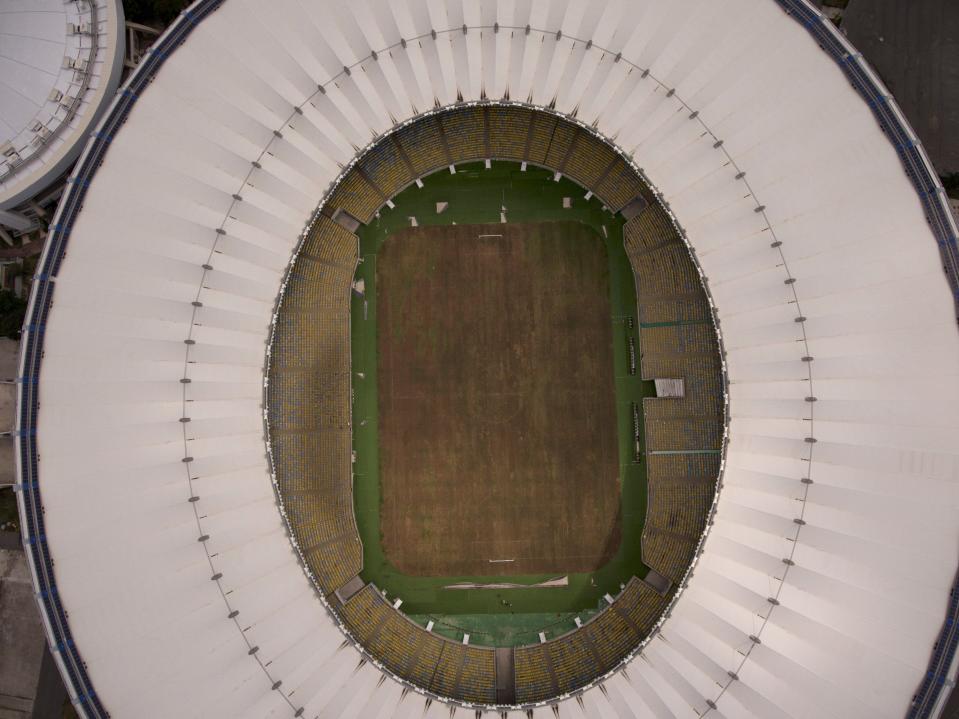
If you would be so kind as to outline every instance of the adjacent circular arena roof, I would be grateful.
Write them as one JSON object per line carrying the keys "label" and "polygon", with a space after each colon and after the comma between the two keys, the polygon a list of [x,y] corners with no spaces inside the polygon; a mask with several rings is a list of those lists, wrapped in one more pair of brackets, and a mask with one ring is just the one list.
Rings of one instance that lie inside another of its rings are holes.
{"label": "adjacent circular arena roof", "polygon": [[12,207],[40,192],[71,166],[89,138],[89,132],[106,109],[119,83],[122,70],[125,44],[122,5],[116,0],[3,0],[0,4],[0,180],[0,209]]}
{"label": "adjacent circular arena roof", "polygon": [[576,117],[630,155],[670,206],[706,275],[724,338],[730,407],[729,442],[717,514],[687,586],[641,655],[598,687],[557,703],[559,716],[893,717],[935,715],[956,646],[952,589],[959,553],[956,507],[959,338],[955,324],[956,233],[925,155],[880,83],[823,19],[800,0],[466,3],[377,2],[251,3],[198,1],[160,40],[109,113],[82,157],[58,214],[33,291],[22,359],[18,452],[24,534],[55,656],[80,709],[89,716],[449,716],[449,709],[385,676],[344,639],[300,567],[276,504],[263,435],[264,354],[277,293],[291,254],[318,203],[360,147],[424,110],[471,100],[513,98]]}

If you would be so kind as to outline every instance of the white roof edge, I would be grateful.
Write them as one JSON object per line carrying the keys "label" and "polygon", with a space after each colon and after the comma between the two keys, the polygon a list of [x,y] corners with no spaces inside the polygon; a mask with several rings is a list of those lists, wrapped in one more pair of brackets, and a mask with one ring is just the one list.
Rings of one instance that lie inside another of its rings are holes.
{"label": "white roof edge", "polygon": [[[828,205],[828,198],[801,184],[802,157],[790,148],[788,135],[761,146],[758,156],[727,121],[725,151],[739,157],[767,211],[767,221],[783,236],[783,258],[797,273],[805,318],[801,328],[813,348],[817,401],[816,461],[808,462],[816,484],[803,502],[803,539],[792,548],[798,569],[781,585],[783,610],[774,610],[763,623],[762,650],[749,646],[739,677],[716,695],[702,694],[726,716],[744,715],[767,701],[787,713],[841,716],[895,715],[895,709],[910,703],[902,677],[923,675],[930,645],[917,639],[932,636],[943,618],[934,616],[955,572],[955,526],[938,510],[952,510],[957,500],[948,483],[956,477],[948,442],[955,425],[956,382],[947,368],[957,355],[953,308],[938,270],[923,216],[903,198],[903,183],[888,155],[887,141],[857,119],[847,143],[870,151],[856,160],[875,169],[877,181],[869,197],[844,184],[844,210],[854,205],[859,212],[848,218]],[[617,697],[629,696],[633,706],[659,707],[682,716],[690,687],[706,687],[692,671],[683,685],[670,662],[686,662],[695,635],[698,664],[718,661],[744,622],[737,601],[746,593],[759,590],[752,576],[762,574],[761,556],[775,557],[781,539],[774,530],[795,500],[783,482],[802,466],[791,460],[790,443],[807,436],[791,382],[780,367],[793,361],[786,328],[796,329],[792,316],[784,313],[760,254],[742,239],[754,216],[719,217],[706,200],[715,199],[718,207],[735,207],[724,186],[682,176],[681,169],[694,166],[718,173],[707,153],[691,152],[683,167],[668,162],[677,147],[695,147],[680,125],[673,129],[662,98],[645,98],[650,116],[637,117],[629,131],[636,138],[658,137],[637,154],[685,226],[716,292],[731,357],[734,388],[733,468],[728,470],[717,525],[707,544],[701,568],[690,580],[696,597],[685,597],[662,629],[676,637],[674,648],[657,650],[655,659],[614,684]],[[72,271],[112,222],[91,194],[84,228],[75,227],[76,250],[58,280],[58,319],[37,318],[37,297],[45,281],[35,286],[21,367],[26,367],[29,340],[37,341],[45,329],[64,348],[73,341],[66,320],[78,312],[91,319],[93,333],[111,316],[95,315],[69,299],[77,286]],[[57,454],[79,458],[48,413],[44,435],[54,451],[44,456],[51,498],[48,515],[52,531],[64,533],[72,524],[64,509],[70,487],[57,478]],[[84,625],[99,616],[91,590],[78,582],[77,563],[61,540],[64,601],[72,603],[71,621]],[[913,561],[899,564],[922,596],[892,586],[881,592],[882,572],[868,562],[866,546]],[[674,32],[677,46],[689,41],[676,17],[646,1],[635,8],[659,30]],[[886,514],[897,509],[902,526],[917,534],[914,546],[906,533],[894,543],[880,533]],[[128,705],[112,672],[91,665],[119,707]],[[112,638],[96,641],[87,631],[84,646],[106,668]],[[908,398],[876,397],[872,378],[890,388],[908,381]],[[861,111],[827,74],[821,80],[850,113]],[[885,628],[889,617],[903,620],[890,646],[869,627]],[[59,383],[68,378],[67,368],[53,351],[45,363]],[[68,416],[71,404],[58,399],[56,384],[44,384],[50,405]],[[23,371],[18,419],[28,403],[29,385],[38,378]],[[829,169],[853,183],[855,162],[844,161]],[[370,676],[362,671],[355,678],[329,676],[344,691]],[[251,240],[262,230],[251,217],[235,224]],[[811,104],[821,100],[816,89],[801,85],[791,90]],[[800,45],[784,27],[768,26],[798,54]],[[723,118],[722,98],[712,98],[702,114]],[[261,72],[283,67],[283,57],[264,55]],[[587,700],[605,715],[607,699],[592,691]],[[282,215],[277,198],[262,196],[259,205]],[[252,11],[234,10],[231,31],[239,28]],[[464,42],[465,62],[481,59],[482,51]],[[216,206],[215,180],[197,182]],[[909,377],[896,376],[891,357],[909,366]],[[848,602],[863,595],[873,599],[866,612]],[[910,499],[894,494],[906,479],[915,491]],[[117,191],[123,188],[104,171],[103,187]],[[837,286],[833,271],[845,270],[848,289]],[[669,47],[649,59],[669,66]],[[289,169],[275,161],[270,176],[288,176]],[[851,656],[861,661],[829,667],[828,661]],[[749,6],[750,16],[767,18],[763,5]],[[351,114],[369,111],[338,97]],[[865,210],[880,217],[890,229],[875,227]],[[235,679],[245,677],[244,670],[225,659]],[[195,168],[199,178],[208,166],[198,155]],[[349,91],[362,97],[367,88],[346,83]],[[263,114],[249,117],[250,129],[262,123]],[[832,680],[824,683],[814,670],[830,672]],[[683,97],[688,76],[674,85]],[[21,472],[28,461],[16,445]],[[605,6],[593,2],[589,12],[601,13]],[[945,220],[955,243],[955,222]],[[140,130],[149,131],[149,122],[140,116]],[[588,16],[581,2],[569,7]],[[658,128],[647,125],[659,110]],[[30,423],[17,429],[29,433],[37,427]],[[747,6],[742,2],[729,5],[728,12]],[[730,587],[713,578],[725,573]],[[935,175],[925,180],[941,190]],[[899,242],[900,234],[918,245]],[[276,18],[286,20],[285,5]],[[745,276],[740,268],[756,267]],[[811,52],[805,62],[817,63]]]}

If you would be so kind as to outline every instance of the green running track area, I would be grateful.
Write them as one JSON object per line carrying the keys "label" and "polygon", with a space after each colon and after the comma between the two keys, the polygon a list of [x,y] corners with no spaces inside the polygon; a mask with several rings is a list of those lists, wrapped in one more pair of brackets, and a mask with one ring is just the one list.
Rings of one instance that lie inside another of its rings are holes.
{"label": "green running track area", "polygon": [[[459,165],[454,175],[445,169],[422,179],[423,187],[412,185],[393,198],[394,207],[383,206],[380,216],[358,230],[361,260],[355,278],[363,293],[354,292],[351,304],[351,341],[353,380],[354,509],[364,549],[362,579],[379,587],[391,601],[402,599],[401,610],[419,624],[433,623],[432,631],[458,641],[468,632],[471,645],[512,646],[537,643],[541,632],[551,639],[575,628],[576,617],[584,622],[606,605],[604,594],[615,596],[631,576],[645,577],[648,568],[642,563],[641,538],[646,511],[647,485],[644,461],[637,462],[634,438],[634,406],[639,406],[640,451],[644,440],[642,398],[655,395],[654,383],[640,380],[638,354],[634,357],[635,374],[630,374],[630,337],[638,353],[639,343],[634,276],[623,246],[623,217],[613,215],[595,198],[585,199],[586,190],[564,177],[555,182],[553,172],[531,166],[522,171],[518,163],[493,161],[488,169],[483,162]],[[381,529],[381,500],[377,380],[377,309],[376,260],[381,244],[394,233],[409,228],[413,216],[419,226],[501,224],[504,214],[508,223],[580,222],[605,241],[608,263],[614,367],[621,492],[621,541],[612,559],[595,571],[560,574],[476,576],[410,576],[393,566],[384,552]],[[499,589],[443,589],[452,583],[509,583],[531,585],[560,577],[568,576],[566,587]],[[442,212],[437,212],[437,203],[449,203]]]}

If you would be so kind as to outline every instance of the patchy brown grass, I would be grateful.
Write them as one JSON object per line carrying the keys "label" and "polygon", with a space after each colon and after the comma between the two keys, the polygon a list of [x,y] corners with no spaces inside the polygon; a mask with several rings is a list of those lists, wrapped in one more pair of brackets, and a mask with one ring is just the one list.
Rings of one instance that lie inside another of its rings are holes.
{"label": "patchy brown grass", "polygon": [[[380,470],[382,489],[381,525],[384,549],[391,562],[403,573],[424,576],[490,575],[583,572],[598,569],[614,555],[620,542],[620,498],[607,255],[602,239],[581,223],[550,223],[410,228],[387,239],[377,256],[378,376]],[[516,559],[510,563],[490,563],[491,559]]]}

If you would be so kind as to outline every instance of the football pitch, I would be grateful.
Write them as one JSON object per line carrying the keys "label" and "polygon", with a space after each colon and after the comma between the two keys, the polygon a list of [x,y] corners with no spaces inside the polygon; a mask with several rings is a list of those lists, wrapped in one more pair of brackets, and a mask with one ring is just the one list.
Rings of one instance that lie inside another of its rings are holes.
{"label": "football pitch", "polygon": [[591,572],[610,560],[620,544],[618,458],[606,246],[590,227],[574,222],[415,227],[392,234],[381,246],[377,258],[378,398],[382,536],[386,557],[400,572],[422,576],[497,575]]}
{"label": "football pitch", "polygon": [[[370,225],[360,228],[362,293],[354,293],[351,310],[353,371],[354,505],[364,549],[363,577],[402,602],[401,611],[455,640],[470,632],[472,643],[504,645],[536,642],[539,630],[555,636],[586,620],[633,575],[644,577],[640,542],[646,504],[645,466],[634,458],[633,407],[655,391],[629,371],[628,342],[636,339],[634,279],[622,245],[622,221],[570,180],[553,181],[552,172],[495,161],[489,170],[480,163],[437,173],[399,194]],[[559,588],[446,589],[457,583],[529,585],[567,576],[567,585]]]}

